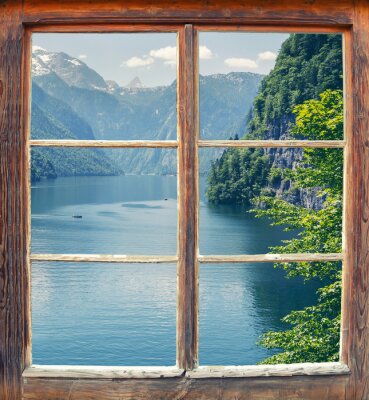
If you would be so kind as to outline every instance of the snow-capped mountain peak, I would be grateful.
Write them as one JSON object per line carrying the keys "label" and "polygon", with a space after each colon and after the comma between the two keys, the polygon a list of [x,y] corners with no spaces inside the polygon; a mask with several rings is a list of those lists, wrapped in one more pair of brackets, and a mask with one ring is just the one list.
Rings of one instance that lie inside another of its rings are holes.
{"label": "snow-capped mountain peak", "polygon": [[51,52],[39,46],[32,46],[32,72],[35,77],[55,73],[70,86],[74,86],[88,89],[107,90],[108,86],[104,79],[95,71],[82,61],[63,52]]}

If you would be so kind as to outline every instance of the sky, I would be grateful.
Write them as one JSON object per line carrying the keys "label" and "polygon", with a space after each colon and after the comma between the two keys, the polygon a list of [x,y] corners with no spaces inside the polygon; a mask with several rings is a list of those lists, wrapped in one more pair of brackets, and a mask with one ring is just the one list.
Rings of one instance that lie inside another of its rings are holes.
{"label": "sky", "polygon": [[[32,38],[32,44],[53,52],[64,52],[74,57],[78,58],[100,74],[106,80],[113,80],[123,87],[136,77],[139,77],[144,86],[151,87],[171,84],[176,77],[176,46],[177,38],[175,33],[101,33],[97,34],[75,33],[35,33]],[[274,66],[275,60],[282,43],[290,35],[282,33],[212,32],[201,32],[199,40],[200,72],[203,75],[236,71],[252,72],[266,75]]]}

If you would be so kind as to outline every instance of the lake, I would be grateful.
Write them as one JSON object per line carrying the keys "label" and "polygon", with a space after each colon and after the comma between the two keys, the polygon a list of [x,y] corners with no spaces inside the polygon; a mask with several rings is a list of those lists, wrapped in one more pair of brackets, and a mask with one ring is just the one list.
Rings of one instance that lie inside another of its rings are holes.
{"label": "lake", "polygon": [[[33,364],[116,365],[174,365],[176,346],[176,265],[146,264],[128,264],[36,262],[32,264],[32,346]],[[172,255],[176,254],[177,227],[177,178],[173,176],[128,175],[107,177],[72,177],[41,181],[32,185],[32,253],[58,253]],[[263,332],[284,328],[281,318],[293,309],[298,309],[314,303],[317,283],[304,284],[300,279],[286,279],[283,271],[268,263],[251,263],[238,265],[202,265],[200,269],[200,365],[223,365],[255,364],[273,353],[256,344]],[[206,183],[202,178],[200,213],[200,254],[252,254],[268,252],[268,247],[277,244],[289,235],[279,227],[271,227],[267,220],[256,219],[245,208],[233,206],[215,206],[207,203],[204,194]],[[79,214],[83,218],[72,218]]]}

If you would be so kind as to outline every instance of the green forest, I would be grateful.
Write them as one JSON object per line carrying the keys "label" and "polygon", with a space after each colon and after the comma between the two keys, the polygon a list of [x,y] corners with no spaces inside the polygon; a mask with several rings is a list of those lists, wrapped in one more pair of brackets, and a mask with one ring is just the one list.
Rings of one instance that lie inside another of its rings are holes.
{"label": "green forest", "polygon": [[[342,188],[343,154],[341,149],[297,149],[293,152],[281,149],[233,149],[225,151],[213,164],[208,177],[209,185],[207,196],[210,203],[223,204],[243,204],[257,217],[268,217],[272,225],[282,225],[285,230],[298,232],[292,239],[283,241],[282,245],[271,248],[272,253],[334,253],[342,251]],[[247,131],[242,134],[243,138],[282,139],[336,140],[343,138],[342,46],[341,35],[313,35],[293,34],[283,43],[274,68],[262,81],[260,91],[254,102],[248,121]],[[341,276],[341,262],[305,262],[300,263],[279,263],[274,266],[285,269],[287,277],[303,277],[305,281],[321,279],[322,286],[317,293],[317,303],[301,310],[295,310],[284,317],[286,330],[265,332],[258,344],[270,349],[278,350],[276,354],[264,360],[266,364],[306,362],[337,361],[339,352]],[[304,199],[315,198],[311,206],[306,206]]]}

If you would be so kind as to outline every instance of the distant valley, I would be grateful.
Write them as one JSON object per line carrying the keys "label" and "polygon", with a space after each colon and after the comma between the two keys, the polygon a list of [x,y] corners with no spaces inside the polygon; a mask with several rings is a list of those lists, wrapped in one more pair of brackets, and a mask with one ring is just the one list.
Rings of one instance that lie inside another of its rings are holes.
{"label": "distant valley", "polygon": [[[35,139],[105,139],[122,140],[137,139],[168,140],[176,138],[176,80],[170,86],[144,87],[137,77],[125,87],[119,86],[116,82],[107,80],[83,62],[65,53],[53,53],[37,47],[33,52],[32,67],[33,75],[31,136]],[[37,180],[46,177],[77,175],[110,175],[126,173],[147,174],[176,174],[176,161],[175,150],[128,149],[124,150],[58,149],[34,149],[32,160],[32,179]],[[200,128],[202,137],[209,139],[226,139],[237,134],[242,137],[246,132],[247,116],[257,93],[263,76],[258,74],[233,72],[228,74],[219,74],[200,77]],[[208,150],[201,155],[201,166],[203,170],[208,169],[211,160],[218,156],[220,151]]]}

